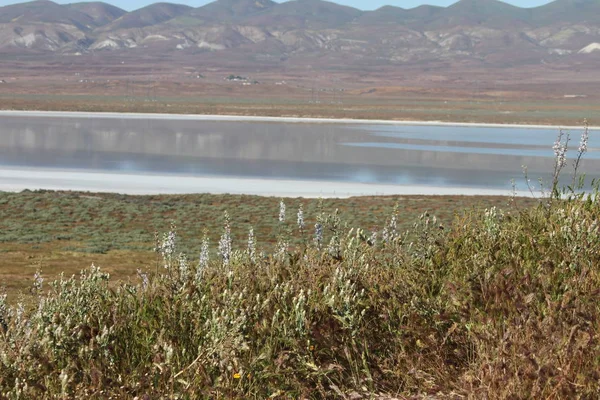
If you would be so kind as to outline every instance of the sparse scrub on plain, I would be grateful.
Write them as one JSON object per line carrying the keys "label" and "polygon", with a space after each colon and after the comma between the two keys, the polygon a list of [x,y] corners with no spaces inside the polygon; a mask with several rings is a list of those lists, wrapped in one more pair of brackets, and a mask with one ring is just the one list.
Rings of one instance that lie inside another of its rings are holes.
{"label": "sparse scrub on plain", "polygon": [[204,234],[198,255],[181,254],[177,225],[156,239],[157,262],[153,269],[139,270],[137,280],[109,286],[109,276],[94,265],[77,277],[62,277],[50,284],[37,274],[33,283],[35,302],[8,302],[0,296],[0,397],[12,399],[45,398],[135,398],[142,399],[263,398],[375,398],[379,393],[416,398],[573,398],[592,399],[600,397],[600,206],[597,194],[564,196],[552,187],[552,197],[535,207],[473,210],[458,216],[450,226],[442,225],[432,214],[424,213],[407,231],[399,229],[398,210],[393,211],[378,231],[350,228],[337,211],[317,207],[309,225],[307,209],[293,209],[282,200],[272,216],[277,227],[274,246],[264,246],[261,236],[251,229],[242,237],[231,234],[236,221],[223,214],[217,242],[209,240],[214,232]]}
{"label": "sparse scrub on plain", "polygon": [[[262,251],[270,251],[277,243],[279,228],[278,215],[279,199],[242,195],[213,195],[205,194],[150,196],[130,196],[102,193],[35,191],[16,193],[0,193],[0,251],[4,252],[0,264],[0,287],[6,285],[10,301],[20,292],[28,293],[31,277],[36,269],[42,269],[46,276],[55,276],[64,271],[67,276],[78,273],[83,267],[94,263],[111,275],[111,281],[125,280],[135,275],[136,270],[155,263],[153,231],[163,231],[174,221],[177,226],[180,251],[192,255],[198,253],[205,233],[215,249],[221,235],[221,216],[228,210],[232,221],[231,234],[237,244],[246,239],[251,226]],[[340,217],[348,226],[371,230],[383,224],[397,202],[398,206],[397,226],[400,231],[409,230],[416,216],[434,209],[439,220],[449,226],[454,215],[468,209],[482,210],[493,207],[506,207],[507,197],[497,196],[391,196],[386,197],[359,197],[344,199],[285,199],[290,221],[298,208],[302,205],[306,229],[312,229],[320,213],[319,209],[328,210],[339,209]],[[535,203],[536,199],[519,199],[519,205],[525,207]],[[298,236],[291,235],[291,244],[295,246]]]}

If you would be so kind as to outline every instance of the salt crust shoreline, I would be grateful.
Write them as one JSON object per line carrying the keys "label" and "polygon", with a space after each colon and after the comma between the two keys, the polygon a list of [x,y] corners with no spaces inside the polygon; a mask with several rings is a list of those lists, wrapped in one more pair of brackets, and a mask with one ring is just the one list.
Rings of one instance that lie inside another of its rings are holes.
{"label": "salt crust shoreline", "polygon": [[[419,195],[512,196],[511,191],[498,189],[396,185],[321,181],[217,177],[207,176],[193,176],[115,173],[27,168],[8,168],[0,168],[0,191],[15,192],[26,190],[40,190],[103,192],[136,195],[209,193],[214,194],[238,194],[281,197],[330,198],[346,198],[356,196],[407,195]],[[516,197],[532,197],[531,193],[527,191],[516,191]]]}
{"label": "salt crust shoreline", "polygon": [[[434,121],[408,121],[386,120],[344,119],[282,117],[250,116],[219,115],[140,113],[96,112],[73,112],[51,111],[34,111],[0,110],[0,116],[15,117],[50,117],[73,118],[115,118],[161,120],[169,119],[176,120],[217,121],[242,122],[275,122],[298,123],[350,124],[373,125],[402,125],[425,126],[450,126],[473,127],[510,128],[539,129],[581,129],[581,126],[536,125],[506,124],[466,123]],[[590,126],[589,130],[600,130],[600,126]]]}

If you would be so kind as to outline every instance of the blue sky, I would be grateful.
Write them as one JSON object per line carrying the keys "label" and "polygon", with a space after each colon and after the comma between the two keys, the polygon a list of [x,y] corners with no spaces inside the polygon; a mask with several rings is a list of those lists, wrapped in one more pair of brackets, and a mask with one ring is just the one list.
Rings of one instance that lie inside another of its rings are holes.
{"label": "blue sky", "polygon": [[[365,10],[372,10],[384,5],[391,5],[406,8],[411,8],[423,4],[446,6],[456,2],[456,0],[433,0],[429,1],[411,0],[334,0],[334,2],[341,4],[346,5]],[[127,10],[133,10],[155,2],[162,1],[188,5],[196,7],[212,2],[209,0],[118,0],[102,0],[106,2]],[[551,0],[507,0],[505,2],[522,7],[533,7],[548,3]],[[17,0],[0,0],[0,6],[21,2]],[[92,1],[90,0],[55,0],[55,2],[63,4],[67,3],[83,1]]]}

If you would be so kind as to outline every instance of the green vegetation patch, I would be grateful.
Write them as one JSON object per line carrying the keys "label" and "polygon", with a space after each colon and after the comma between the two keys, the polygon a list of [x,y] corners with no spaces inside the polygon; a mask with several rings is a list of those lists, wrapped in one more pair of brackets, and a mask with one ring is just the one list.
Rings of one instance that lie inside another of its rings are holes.
{"label": "green vegetation patch", "polygon": [[[253,226],[258,242],[275,243],[279,230],[277,214],[279,199],[244,195],[213,195],[207,194],[162,196],[132,196],[75,192],[25,191],[20,193],[0,193],[0,220],[3,226],[0,232],[0,243],[18,243],[23,244],[52,243],[59,247],[61,242],[70,242],[61,247],[69,251],[100,252],[129,249],[150,250],[154,247],[154,231],[165,231],[173,222],[177,227],[186,253],[195,254],[199,251],[202,236],[206,230],[212,242],[218,240],[223,215],[226,210],[236,223],[231,234],[235,240],[245,240],[249,228]],[[347,199],[286,199],[291,221],[302,204],[307,226],[314,226],[319,210],[338,210],[349,226],[371,230],[381,226],[397,203],[399,229],[409,229],[417,216],[426,211],[434,211],[443,223],[449,224],[456,214],[472,208],[482,209],[494,206],[506,206],[509,198],[501,197],[451,196],[392,196],[388,197],[359,197]],[[523,206],[532,205],[534,200],[520,199]]]}

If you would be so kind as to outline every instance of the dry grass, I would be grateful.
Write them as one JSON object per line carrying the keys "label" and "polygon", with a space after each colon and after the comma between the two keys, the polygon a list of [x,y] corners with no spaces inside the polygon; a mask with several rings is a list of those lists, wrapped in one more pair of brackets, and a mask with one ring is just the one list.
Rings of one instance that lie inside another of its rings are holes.
{"label": "dry grass", "polygon": [[[21,291],[27,294],[34,272],[40,268],[48,277],[54,277],[63,272],[68,276],[77,273],[82,266],[94,263],[110,273],[116,279],[127,279],[135,274],[136,268],[156,265],[156,257],[152,250],[154,246],[154,232],[163,230],[173,221],[178,227],[182,249],[192,255],[198,254],[203,233],[206,229],[213,243],[218,240],[222,214],[227,210],[236,223],[233,230],[234,239],[244,240],[249,226],[254,226],[257,239],[264,246],[272,246],[277,239],[277,224],[274,218],[279,199],[254,196],[222,195],[137,196],[45,191],[0,194],[0,217],[5,227],[0,233],[0,276],[11,296]],[[369,229],[381,226],[395,205],[399,204],[399,229],[408,230],[417,216],[427,211],[433,211],[443,223],[449,224],[456,214],[460,214],[466,210],[506,206],[508,199],[504,197],[454,196],[394,196],[390,197],[359,197],[341,200],[329,199],[322,200],[323,208],[330,210],[338,209],[349,225]],[[320,201],[308,199],[288,199],[288,206],[293,210],[302,204],[307,216],[307,224],[314,224]],[[534,200],[520,199],[523,208],[533,204]]]}
{"label": "dry grass", "polygon": [[374,398],[374,393],[389,394],[380,398],[478,398],[521,399],[597,398],[600,363],[600,310],[598,299],[600,254],[599,197],[553,200],[534,207],[476,210],[457,216],[449,229],[428,213],[410,221],[411,229],[404,234],[396,225],[405,217],[390,211],[379,226],[376,240],[369,230],[349,229],[340,213],[318,208],[315,220],[324,227],[322,240],[316,241],[311,225],[298,229],[290,202],[285,223],[277,221],[277,199],[270,216],[276,228],[276,247],[258,245],[254,254],[241,239],[235,239],[232,253],[222,244],[230,239],[228,228],[214,228],[220,240],[218,253],[215,241],[204,262],[179,256],[175,230],[158,244],[162,254],[158,269],[143,270],[131,283],[110,284],[109,276],[95,267],[85,270],[79,278],[59,278],[54,284],[35,279],[32,296],[8,305],[0,295],[0,395],[5,398],[180,399],[229,398]]}
{"label": "dry grass", "polygon": [[400,120],[488,123],[508,123],[562,125],[580,125],[583,119],[591,115],[598,106],[597,99],[574,99],[566,103],[563,98],[550,98],[533,95],[529,98],[523,97],[521,93],[513,92],[506,98],[495,92],[487,94],[474,95],[470,92],[456,92],[444,89],[437,93],[422,89],[415,92],[402,92],[382,90],[370,94],[367,88],[344,94],[343,101],[331,94],[323,96],[319,104],[310,103],[310,93],[303,89],[286,93],[272,93],[264,88],[244,90],[237,88],[218,88],[212,93],[206,93],[205,88],[197,88],[198,92],[179,92],[171,87],[158,97],[147,97],[141,94],[131,97],[122,93],[104,94],[88,87],[79,93],[64,92],[60,87],[48,92],[34,90],[30,93],[0,93],[1,109],[61,111],[158,113],[253,116]]}

